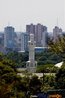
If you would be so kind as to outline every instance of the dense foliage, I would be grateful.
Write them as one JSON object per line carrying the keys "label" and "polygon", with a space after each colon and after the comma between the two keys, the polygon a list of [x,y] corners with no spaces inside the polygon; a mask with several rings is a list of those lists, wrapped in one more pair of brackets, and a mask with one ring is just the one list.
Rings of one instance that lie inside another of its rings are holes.
{"label": "dense foliage", "polygon": [[[64,45],[63,39],[62,42],[60,39],[60,44],[59,42],[52,44],[51,49],[53,51],[48,50],[47,52],[47,50],[41,53],[37,53],[35,54],[35,58],[38,63],[37,72],[41,73],[42,71],[43,75],[40,79],[36,76],[32,76],[32,74],[24,73],[25,75],[24,77],[20,77],[17,73],[16,67],[17,68],[25,67],[26,65],[26,61],[28,61],[28,53],[21,53],[15,52],[11,52],[6,55],[2,55],[4,54],[0,53],[0,97],[3,98],[29,98],[30,96],[30,94],[35,94],[41,91],[45,91],[55,89],[65,89],[65,53],[64,49],[65,49],[63,45]],[[54,66],[54,64],[59,63],[57,62],[61,62],[62,60],[64,63],[62,67],[60,68]],[[61,49],[62,51],[59,50]],[[58,45],[58,44],[59,43],[59,46]],[[57,44],[57,47],[56,45]]]}
{"label": "dense foliage", "polygon": [[55,80],[56,82],[55,88],[60,89],[65,89],[65,62],[62,67],[57,71]]}
{"label": "dense foliage", "polygon": [[[35,60],[37,61],[37,65],[40,66],[41,65],[45,65],[52,64],[53,65],[57,63],[65,60],[65,54],[63,53],[57,54],[49,50],[45,50],[47,51],[43,51],[42,53],[35,53]],[[26,61],[28,61],[28,54],[29,56],[28,52],[22,53],[14,52],[10,52],[6,55],[7,57],[7,58],[12,60],[12,61],[16,63],[16,67],[21,68],[22,67],[26,67]]]}
{"label": "dense foliage", "polygon": [[28,61],[28,52],[23,53],[15,52],[11,51],[13,52],[9,52],[7,55],[7,59],[8,58],[15,62],[16,64],[16,66],[17,68],[26,67],[26,61]]}
{"label": "dense foliage", "polygon": [[41,65],[37,67],[37,72],[38,72],[41,73],[39,72],[44,73],[56,73],[58,69],[58,67],[53,66],[55,65],[49,64],[45,64],[47,65]]}
{"label": "dense foliage", "polygon": [[[18,97],[20,92],[23,93],[24,92],[25,93],[24,87],[25,88],[21,81],[21,77],[17,75],[17,72],[15,67],[15,63],[8,59],[2,54],[0,54],[0,98],[17,98],[17,95]],[[19,96],[18,98],[20,98]],[[21,87],[21,88],[20,89],[20,87]],[[21,96],[22,96],[22,95],[21,94]],[[24,96],[24,98],[25,98],[25,97]]]}
{"label": "dense foliage", "polygon": [[65,89],[65,36],[58,38],[57,42],[55,42],[51,41],[49,45],[50,45],[50,50],[52,51],[58,55],[60,55],[60,57],[61,57],[63,62],[64,62],[62,66],[61,65],[61,69],[60,67],[58,71],[57,71],[55,79],[56,83],[55,88],[58,89]]}
{"label": "dense foliage", "polygon": [[38,63],[38,65],[42,65],[51,64],[55,64],[62,61],[63,59],[64,61],[64,56],[63,55],[65,54],[57,54],[52,51],[48,50],[49,51],[45,51],[41,53],[37,53],[36,55],[36,59]]}

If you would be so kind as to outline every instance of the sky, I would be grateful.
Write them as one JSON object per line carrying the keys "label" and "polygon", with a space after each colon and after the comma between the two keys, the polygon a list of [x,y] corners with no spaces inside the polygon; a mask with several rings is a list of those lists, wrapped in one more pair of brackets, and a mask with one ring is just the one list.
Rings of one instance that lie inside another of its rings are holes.
{"label": "sky", "polygon": [[63,0],[0,0],[0,31],[3,31],[5,26],[9,25],[14,27],[16,31],[25,31],[26,27],[26,24],[31,24],[31,23],[35,24],[40,23],[47,26],[48,27],[48,31],[51,32],[55,25],[59,26],[60,27],[65,31],[65,1]]}

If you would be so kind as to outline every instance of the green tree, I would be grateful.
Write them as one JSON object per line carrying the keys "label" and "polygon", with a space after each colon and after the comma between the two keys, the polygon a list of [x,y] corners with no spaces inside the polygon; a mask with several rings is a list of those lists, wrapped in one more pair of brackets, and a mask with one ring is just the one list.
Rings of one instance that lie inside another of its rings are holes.
{"label": "green tree", "polygon": [[62,59],[64,62],[64,63],[61,68],[60,67],[58,71],[57,71],[55,80],[56,82],[55,88],[60,89],[65,89],[65,37],[61,37],[63,38],[59,38],[57,42],[53,43],[52,41],[49,45],[50,45],[50,49],[55,53],[58,55],[58,54],[62,54],[60,55]]}
{"label": "green tree", "polygon": [[45,64],[47,65],[41,65],[37,67],[37,72],[48,73],[56,73],[56,72],[58,69],[58,67],[53,66],[55,65],[49,64]]}
{"label": "green tree", "polygon": [[28,52],[23,53],[15,52],[10,52],[7,54],[7,58],[8,58],[14,62],[16,63],[16,67],[20,67],[18,68],[22,67],[25,67],[26,65],[26,61],[28,61]]}
{"label": "green tree", "polygon": [[23,92],[25,96],[25,94],[26,90],[24,89],[25,87],[22,82],[21,79],[21,77],[17,75],[17,71],[15,66],[16,64],[10,60],[5,57],[4,55],[0,54],[0,98],[17,98],[18,94],[20,97],[19,92]]}
{"label": "green tree", "polygon": [[51,50],[58,54],[59,53],[64,53],[65,51],[65,37],[61,37],[60,39],[60,36],[56,42],[51,41],[49,42],[49,46]]}
{"label": "green tree", "polygon": [[56,82],[56,86],[55,87],[59,89],[65,89],[65,62],[61,68],[60,68],[56,74],[56,79],[55,77]]}
{"label": "green tree", "polygon": [[42,84],[40,80],[40,78],[39,80],[37,76],[33,76],[30,80],[29,85],[30,92],[33,94],[35,94],[41,90],[41,84]]}

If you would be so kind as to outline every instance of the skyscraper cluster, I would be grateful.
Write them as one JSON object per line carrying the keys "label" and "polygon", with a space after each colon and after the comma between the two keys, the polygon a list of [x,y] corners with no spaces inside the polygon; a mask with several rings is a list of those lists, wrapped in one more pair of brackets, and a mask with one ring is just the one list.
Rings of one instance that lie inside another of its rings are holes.
{"label": "skyscraper cluster", "polygon": [[[47,31],[47,27],[39,23],[38,24],[34,25],[36,24],[32,24],[26,25],[26,32],[15,32],[15,28],[11,26],[8,26],[4,28],[4,32],[1,33],[0,31],[0,51],[5,52],[5,50],[6,50],[9,49],[7,50],[21,51],[23,52],[28,51],[28,43],[30,36],[30,34],[34,34],[34,39],[36,43],[36,47],[47,47],[48,45],[48,39],[49,35],[48,37],[49,32]],[[56,42],[57,41],[59,36],[62,37],[62,33],[63,33],[62,29],[57,26],[55,26],[53,30],[53,36],[51,37],[51,33],[50,35],[50,39],[51,38],[52,38],[54,42]]]}
{"label": "skyscraper cluster", "polygon": [[15,32],[15,30],[12,26],[8,26],[4,28],[4,48],[6,49],[10,49],[16,51],[20,51],[25,52],[23,51],[28,51],[28,45],[29,35],[25,32]]}
{"label": "skyscraper cluster", "polygon": [[47,27],[40,24],[35,25],[31,24],[30,25],[26,25],[26,31],[30,36],[31,33],[34,34],[34,39],[36,42],[36,46],[39,47],[46,47],[47,44],[46,41],[48,31],[47,33]]}

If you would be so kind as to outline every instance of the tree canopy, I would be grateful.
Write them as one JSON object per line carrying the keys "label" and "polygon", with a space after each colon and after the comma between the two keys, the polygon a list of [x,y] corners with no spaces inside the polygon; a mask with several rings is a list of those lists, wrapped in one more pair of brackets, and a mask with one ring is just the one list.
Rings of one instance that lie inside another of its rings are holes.
{"label": "tree canopy", "polygon": [[[15,67],[15,63],[12,61],[6,58],[6,56],[2,54],[0,54],[0,98],[17,98],[17,97],[19,94],[19,92],[24,92],[25,94],[26,90],[23,89],[25,88],[21,81],[21,77],[17,75],[17,72]],[[21,85],[21,90],[20,88]],[[24,96],[24,98],[25,98],[25,97]]]}

